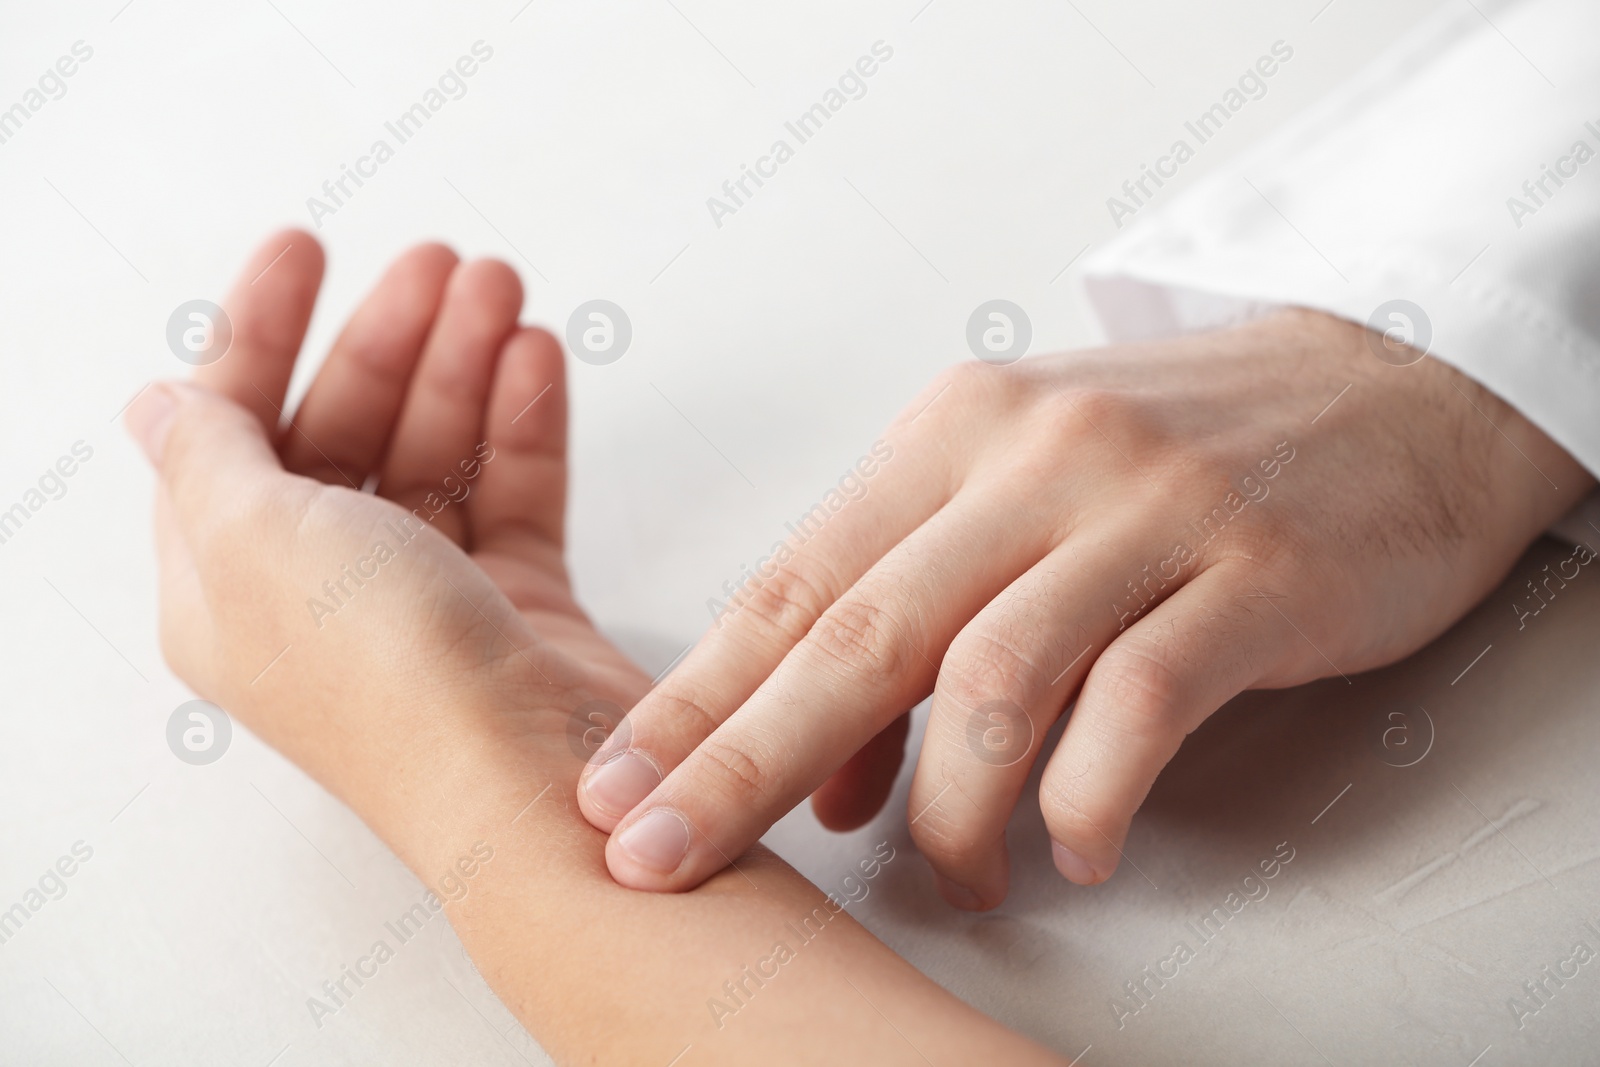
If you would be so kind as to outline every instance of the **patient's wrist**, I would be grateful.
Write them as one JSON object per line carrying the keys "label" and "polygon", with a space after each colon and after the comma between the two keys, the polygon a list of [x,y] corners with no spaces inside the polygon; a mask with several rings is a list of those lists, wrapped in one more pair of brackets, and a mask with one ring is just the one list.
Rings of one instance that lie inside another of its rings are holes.
{"label": "patient's wrist", "polygon": [[321,768],[325,786],[345,800],[424,882],[452,866],[477,843],[505,837],[511,827],[538,826],[560,812],[574,789],[581,761],[554,742],[567,714],[558,708],[513,707],[510,700],[493,692],[497,685],[439,691],[407,712],[388,706],[369,718],[374,735],[368,743],[352,747],[358,755]]}

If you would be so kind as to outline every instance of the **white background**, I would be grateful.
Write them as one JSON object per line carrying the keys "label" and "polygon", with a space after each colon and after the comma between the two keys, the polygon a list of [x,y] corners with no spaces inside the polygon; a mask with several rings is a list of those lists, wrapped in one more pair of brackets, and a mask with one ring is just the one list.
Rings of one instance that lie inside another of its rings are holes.
{"label": "white background", "polygon": [[[81,39],[94,55],[0,152],[0,510],[11,505],[79,439],[95,450],[68,488],[1,548],[0,910],[81,839],[94,856],[0,951],[0,1063],[539,1063],[544,1057],[477,978],[442,921],[402,951],[337,1017],[315,1028],[305,1001],[421,895],[421,888],[351,814],[247,734],[213,767],[189,768],[166,749],[164,723],[186,694],[156,649],[148,471],[113,417],[147,381],[184,372],[163,338],[168,314],[185,299],[221,296],[246,252],[273,227],[312,224],[306,203],[480,39],[494,58],[319,231],[331,264],[310,347],[317,354],[386,260],[423,238],[509,261],[528,287],[527,319],[561,330],[572,307],[595,296],[617,301],[632,317],[634,347],[613,366],[575,365],[572,562],[585,606],[654,670],[663,667],[707,625],[707,602],[867,449],[879,429],[938,368],[965,357],[964,322],[978,302],[1002,296],[1028,309],[1038,351],[1094,341],[1070,264],[1116,232],[1104,203],[1280,39],[1295,56],[1162,195],[1167,197],[1335,84],[1432,6],[1419,0],[1011,3],[811,3],[780,8],[692,1],[425,4],[111,1],[7,7],[0,17],[0,109]],[[1154,795],[1112,884],[1076,891],[1052,873],[1036,809],[1025,803],[1014,830],[1018,890],[999,914],[976,919],[939,904],[904,832],[903,788],[874,827],[834,838],[797,812],[768,841],[828,889],[881,839],[900,854],[855,914],[940,982],[1007,1022],[1085,1062],[1581,1062],[1597,1033],[1600,963],[1585,968],[1520,1032],[1505,1004],[1526,978],[1569,954],[1598,893],[1593,643],[1600,591],[1582,587],[1526,633],[1514,633],[1509,591],[1429,650],[1378,676],[1244,699],[1195,738]],[[1272,890],[1120,1030],[1110,1000],[1285,838],[1297,853]],[[721,228],[705,204],[880,39],[895,51],[856,99]],[[1386,768],[1368,740],[1377,717],[1423,704],[1441,725],[1438,746],[1417,768]]]}

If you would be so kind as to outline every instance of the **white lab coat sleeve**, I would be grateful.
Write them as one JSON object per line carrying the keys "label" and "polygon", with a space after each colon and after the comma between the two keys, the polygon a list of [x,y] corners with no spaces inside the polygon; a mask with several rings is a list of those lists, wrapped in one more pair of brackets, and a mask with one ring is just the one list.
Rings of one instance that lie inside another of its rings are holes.
{"label": "white lab coat sleeve", "polygon": [[[1121,232],[1084,264],[1088,294],[1111,340],[1147,339],[1225,325],[1286,305],[1309,307],[1382,329],[1393,327],[1503,397],[1593,472],[1600,475],[1600,4],[1592,0],[1450,3],[1382,53],[1368,68],[1279,131],[1175,197],[1147,183],[1151,196],[1136,205],[1122,192]],[[1385,304],[1407,300],[1422,312],[1392,319]],[[1206,150],[1179,122],[1197,157]]]}

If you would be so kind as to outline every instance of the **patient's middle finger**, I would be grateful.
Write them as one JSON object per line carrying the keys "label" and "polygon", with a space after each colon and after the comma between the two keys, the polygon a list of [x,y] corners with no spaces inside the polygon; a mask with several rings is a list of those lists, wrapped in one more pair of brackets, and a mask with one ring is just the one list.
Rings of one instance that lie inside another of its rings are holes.
{"label": "patient's middle finger", "polygon": [[325,256],[314,237],[300,230],[285,230],[270,237],[256,249],[225,299],[223,321],[211,324],[216,330],[228,323],[232,338],[219,357],[200,365],[193,381],[241,405],[253,413],[270,434],[278,426],[288,383],[311,316],[323,276]]}
{"label": "patient's middle finger", "polygon": [[465,510],[446,504],[459,477],[459,464],[472,460],[484,438],[488,400],[495,367],[507,337],[515,330],[524,290],[510,267],[498,261],[482,260],[458,265],[451,275],[441,309],[426,342],[419,366],[404,402],[382,470],[379,492],[409,509],[426,508],[434,525],[459,542],[466,536]]}
{"label": "patient's middle finger", "polygon": [[280,450],[286,469],[332,483],[360,487],[382,458],[431,327],[438,314],[457,256],[442,244],[424,244],[408,251],[397,259],[349,319],[281,440]]}

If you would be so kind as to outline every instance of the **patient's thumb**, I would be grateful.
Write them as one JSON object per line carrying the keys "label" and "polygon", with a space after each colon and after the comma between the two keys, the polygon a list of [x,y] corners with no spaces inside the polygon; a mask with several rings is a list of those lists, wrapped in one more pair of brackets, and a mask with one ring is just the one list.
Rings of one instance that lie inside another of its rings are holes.
{"label": "patient's thumb", "polygon": [[144,452],[152,465],[159,469],[167,435],[182,398],[178,391],[189,388],[177,383],[156,383],[143,391],[131,402],[125,417],[125,427]]}
{"label": "patient's thumb", "polygon": [[258,420],[239,405],[206,389],[181,382],[160,382],[149,387],[131,403],[125,417],[125,426],[155,468],[169,481],[183,479],[214,483],[217,489],[255,469],[280,469],[277,458]]}

